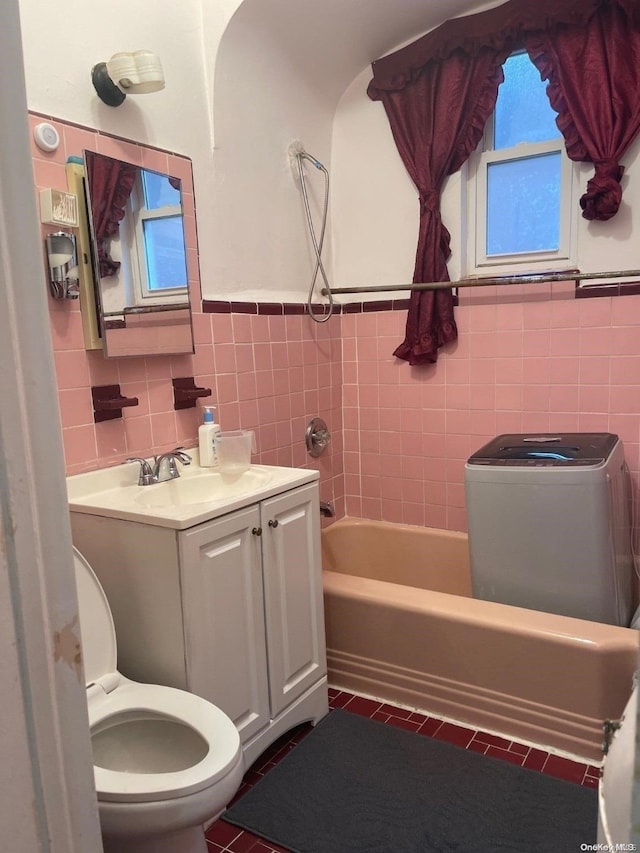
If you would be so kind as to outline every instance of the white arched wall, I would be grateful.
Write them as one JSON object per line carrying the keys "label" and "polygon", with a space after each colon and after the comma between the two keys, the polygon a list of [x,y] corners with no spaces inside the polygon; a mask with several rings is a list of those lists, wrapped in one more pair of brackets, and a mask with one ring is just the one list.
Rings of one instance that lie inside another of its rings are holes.
{"label": "white arched wall", "polygon": [[[335,110],[346,87],[356,100],[365,93],[372,61],[412,34],[422,33],[451,15],[464,12],[478,4],[457,0],[446,4],[427,0],[407,0],[400,6],[381,0],[356,1],[328,0],[324,3],[298,2],[293,8],[289,0],[245,0],[231,19],[223,35],[217,55],[214,79],[214,116],[212,278],[203,277],[203,292],[212,298],[261,299],[268,301],[300,301],[307,293],[315,260],[307,229],[299,182],[292,170],[287,148],[298,140],[331,171],[331,211],[324,263],[331,281],[352,282],[351,267],[361,251],[369,252],[369,261],[380,275],[387,270],[384,240],[372,251],[364,232],[375,218],[382,224],[387,216],[386,197],[371,191],[380,174],[361,172],[370,155],[360,160],[356,139],[370,130],[358,125],[358,116],[349,116],[355,132],[345,148],[336,146]],[[307,165],[315,221],[319,230],[324,185],[320,174]],[[344,177],[352,190],[351,171],[361,175],[357,197],[339,189]],[[374,120],[376,134],[388,135],[388,128]],[[378,139],[366,139],[368,153],[376,146]],[[369,217],[361,218],[359,206],[368,205]],[[389,173],[399,174],[397,162],[390,164]],[[340,227],[345,218],[350,219],[346,233]],[[380,228],[368,233],[373,243]],[[339,223],[330,220],[339,208]],[[335,151],[340,150],[340,162],[334,162]],[[344,241],[353,241],[345,253]]]}
{"label": "white arched wall", "polygon": [[[330,167],[331,125],[334,104],[312,82],[282,42],[283,38],[271,14],[273,3],[258,4],[244,3],[233,18],[223,38],[217,57],[214,93],[214,111],[212,281],[203,285],[205,296],[242,300],[299,301],[309,282],[312,264],[299,184],[287,150],[294,140],[301,140],[307,150]],[[319,228],[323,185],[321,174],[313,168],[306,167],[315,218]]]}

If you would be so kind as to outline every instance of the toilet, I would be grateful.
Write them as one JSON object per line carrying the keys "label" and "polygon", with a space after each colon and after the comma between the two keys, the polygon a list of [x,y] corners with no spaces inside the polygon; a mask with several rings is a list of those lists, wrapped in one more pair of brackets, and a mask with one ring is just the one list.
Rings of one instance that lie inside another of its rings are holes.
{"label": "toilet", "polygon": [[170,687],[133,682],[118,672],[115,630],[110,608],[102,586],[85,558],[74,547],[74,562],[78,594],[83,658],[97,797],[105,853],[208,853],[203,826],[219,815],[237,792],[244,774],[244,763],[239,734],[233,722],[220,709],[196,695]]}

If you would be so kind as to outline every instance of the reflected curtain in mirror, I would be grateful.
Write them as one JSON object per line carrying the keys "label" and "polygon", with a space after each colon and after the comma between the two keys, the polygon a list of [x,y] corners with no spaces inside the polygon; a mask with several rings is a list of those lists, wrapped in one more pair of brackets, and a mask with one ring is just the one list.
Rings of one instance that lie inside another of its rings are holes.
{"label": "reflected curtain in mirror", "polygon": [[103,156],[89,156],[85,158],[87,178],[90,187],[91,209],[95,242],[97,250],[100,278],[114,275],[120,269],[120,262],[116,262],[110,257],[108,246],[109,239],[118,233],[121,221],[125,218],[125,207],[131,194],[139,168],[127,163]]}

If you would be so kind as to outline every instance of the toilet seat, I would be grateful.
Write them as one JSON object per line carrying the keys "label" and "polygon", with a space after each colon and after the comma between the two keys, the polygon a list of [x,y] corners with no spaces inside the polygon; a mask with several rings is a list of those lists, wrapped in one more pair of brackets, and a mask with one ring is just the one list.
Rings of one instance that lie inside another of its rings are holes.
{"label": "toilet seat", "polygon": [[[74,559],[81,627],[86,626],[82,641],[90,729],[93,734],[119,726],[134,719],[172,722],[195,731],[208,747],[206,754],[192,765],[173,772],[137,772],[133,770],[114,770],[94,765],[94,777],[99,802],[153,802],[182,797],[210,787],[244,761],[239,734],[233,722],[221,709],[200,697],[176,688],[130,681],[116,670],[117,652],[115,630],[110,608],[101,584],[85,558],[74,547]],[[160,758],[168,745],[160,738],[156,744]]]}
{"label": "toilet seat", "polygon": [[127,711],[144,718],[149,712],[156,718],[177,722],[194,730],[208,743],[208,753],[198,763],[175,772],[142,773],[111,770],[94,765],[94,777],[99,800],[118,802],[135,802],[163,800],[196,792],[212,785],[231,771],[242,758],[240,739],[235,725],[220,709],[200,697],[175,688],[131,682],[120,675],[120,682],[111,693],[91,698],[89,702],[89,721],[92,732],[111,717]]}

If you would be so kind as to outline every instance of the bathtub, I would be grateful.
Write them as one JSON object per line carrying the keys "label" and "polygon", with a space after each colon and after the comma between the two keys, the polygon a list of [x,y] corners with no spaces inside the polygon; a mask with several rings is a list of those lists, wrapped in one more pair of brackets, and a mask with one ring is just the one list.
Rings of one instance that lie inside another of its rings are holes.
{"label": "bathtub", "polygon": [[466,534],[436,529],[355,519],[343,519],[322,530],[322,550],[329,679],[330,685],[407,706],[441,717],[598,764],[602,762],[603,720],[618,720],[632,691],[632,678],[638,662],[639,631],[472,599]]}

